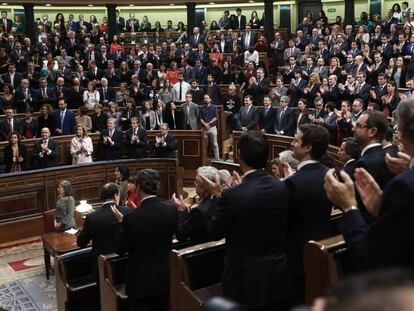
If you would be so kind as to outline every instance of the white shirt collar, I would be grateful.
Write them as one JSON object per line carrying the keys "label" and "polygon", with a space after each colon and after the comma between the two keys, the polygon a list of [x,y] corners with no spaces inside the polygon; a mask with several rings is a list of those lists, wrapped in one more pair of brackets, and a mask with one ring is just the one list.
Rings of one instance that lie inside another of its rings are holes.
{"label": "white shirt collar", "polygon": [[369,144],[365,147],[363,149],[361,153],[361,157],[363,156],[368,149],[378,146],[382,146],[381,145],[380,143],[371,143],[373,144]]}
{"label": "white shirt collar", "polygon": [[302,161],[301,164],[300,162],[297,168],[297,172],[298,171],[302,168],[307,165],[312,164],[318,163],[318,161],[314,160],[304,160],[306,161]]}
{"label": "white shirt collar", "polygon": [[383,145],[383,149],[387,148],[388,147],[393,146],[392,143],[390,143],[388,144],[384,146]]}
{"label": "white shirt collar", "polygon": [[350,163],[357,160],[354,159],[352,158],[348,160],[344,165],[345,166]]}

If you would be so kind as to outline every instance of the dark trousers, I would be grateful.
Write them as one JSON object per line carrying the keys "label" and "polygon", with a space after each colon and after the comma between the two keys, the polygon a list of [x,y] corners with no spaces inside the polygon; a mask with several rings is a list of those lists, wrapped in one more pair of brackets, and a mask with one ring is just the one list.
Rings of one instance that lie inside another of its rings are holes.
{"label": "dark trousers", "polygon": [[169,294],[166,295],[158,296],[142,298],[129,298],[129,311],[168,311],[169,304],[168,295]]}

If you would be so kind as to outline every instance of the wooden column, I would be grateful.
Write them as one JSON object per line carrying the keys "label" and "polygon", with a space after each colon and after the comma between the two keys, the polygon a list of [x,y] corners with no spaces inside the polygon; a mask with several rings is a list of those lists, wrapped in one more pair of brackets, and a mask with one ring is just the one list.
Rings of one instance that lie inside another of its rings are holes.
{"label": "wooden column", "polygon": [[108,25],[108,42],[111,43],[113,39],[113,36],[117,33],[116,18],[116,4],[106,4],[107,9]]}
{"label": "wooden column", "polygon": [[274,39],[274,13],[273,15],[274,9],[273,4],[273,0],[265,0],[264,3],[264,7],[265,17],[264,26],[265,36],[268,43],[269,45]]}
{"label": "wooden column", "polygon": [[354,25],[355,23],[355,15],[354,0],[345,0],[345,20],[344,18],[345,25]]}
{"label": "wooden column", "polygon": [[34,9],[34,4],[23,4],[25,15],[25,36],[31,39],[31,41],[34,45],[35,41],[35,28]]}
{"label": "wooden column", "polygon": [[190,3],[186,3],[187,11],[187,32],[188,40],[193,33],[193,29],[196,25],[196,13],[195,9],[196,3],[194,2]]}

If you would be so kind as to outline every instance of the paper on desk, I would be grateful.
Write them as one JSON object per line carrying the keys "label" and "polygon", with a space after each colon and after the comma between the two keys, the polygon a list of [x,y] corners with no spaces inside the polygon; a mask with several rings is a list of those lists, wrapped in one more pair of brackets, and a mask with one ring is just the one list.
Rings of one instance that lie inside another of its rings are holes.
{"label": "paper on desk", "polygon": [[73,235],[77,233],[78,231],[78,229],[71,228],[71,229],[65,231],[65,233],[72,234]]}

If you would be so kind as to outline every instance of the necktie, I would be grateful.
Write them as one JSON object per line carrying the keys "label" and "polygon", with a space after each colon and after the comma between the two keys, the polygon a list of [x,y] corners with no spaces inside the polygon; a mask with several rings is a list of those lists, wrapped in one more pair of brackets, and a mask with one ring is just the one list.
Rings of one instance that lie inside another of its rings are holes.
{"label": "necktie", "polygon": [[179,92],[179,100],[181,103],[182,97],[182,81],[180,81]]}
{"label": "necktie", "polygon": [[3,20],[4,30],[6,34],[8,31],[7,19],[5,19]]}
{"label": "necktie", "polygon": [[281,128],[281,124],[284,112],[284,109],[282,109],[280,114],[279,117],[279,128]]}
{"label": "necktie", "polygon": [[8,121],[9,133],[13,131],[13,128],[12,121],[10,118]]}
{"label": "necktie", "polygon": [[106,97],[106,87],[104,87],[103,90],[103,98],[105,101]]}
{"label": "necktie", "polygon": [[65,113],[65,111],[61,111],[60,113],[61,129],[63,128],[64,119]]}
{"label": "necktie", "polygon": [[265,112],[264,115],[266,116],[269,110],[269,108],[265,108]]}

